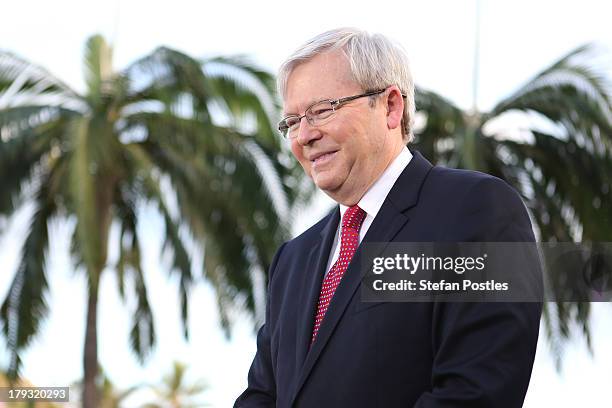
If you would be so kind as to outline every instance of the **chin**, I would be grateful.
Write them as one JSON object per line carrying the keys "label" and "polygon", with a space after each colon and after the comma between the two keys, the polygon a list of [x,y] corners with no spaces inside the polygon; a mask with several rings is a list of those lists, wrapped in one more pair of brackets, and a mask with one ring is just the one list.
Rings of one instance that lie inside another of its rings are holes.
{"label": "chin", "polygon": [[316,186],[321,189],[327,189],[331,182],[329,179],[323,176],[319,175],[314,175],[313,173],[312,178]]}
{"label": "chin", "polygon": [[317,176],[313,177],[315,184],[319,189],[327,192],[331,192],[337,190],[341,184],[336,180],[332,178],[331,178],[323,176],[315,177]]}

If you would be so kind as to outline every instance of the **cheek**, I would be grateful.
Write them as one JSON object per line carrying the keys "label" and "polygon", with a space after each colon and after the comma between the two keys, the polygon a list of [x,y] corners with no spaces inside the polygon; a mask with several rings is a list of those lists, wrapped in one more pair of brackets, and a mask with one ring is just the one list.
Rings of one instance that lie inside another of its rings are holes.
{"label": "cheek", "polygon": [[303,154],[303,150],[301,146],[295,141],[291,143],[291,149],[294,156],[298,161],[304,169],[307,174],[310,175],[310,161],[305,158]]}

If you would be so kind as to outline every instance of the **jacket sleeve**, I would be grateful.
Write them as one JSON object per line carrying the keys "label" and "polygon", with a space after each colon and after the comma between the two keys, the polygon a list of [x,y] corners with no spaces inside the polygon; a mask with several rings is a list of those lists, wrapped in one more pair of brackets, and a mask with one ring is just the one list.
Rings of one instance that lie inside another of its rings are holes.
{"label": "jacket sleeve", "polygon": [[[420,396],[414,408],[486,407],[507,408],[521,407],[528,387],[535,355],[542,304],[537,302],[525,303],[492,302],[484,303],[464,303],[440,302],[433,305],[433,324],[432,343],[434,358],[430,390]],[[465,232],[464,241],[490,242],[534,242],[534,237],[526,209],[517,193],[501,180],[491,177],[475,184],[459,203],[458,220],[458,229]]]}
{"label": "jacket sleeve", "polygon": [[265,322],[258,332],[257,339],[257,351],[248,374],[248,384],[246,389],[238,398],[235,402],[234,408],[272,408],[276,407],[276,383],[272,361],[271,351],[270,334],[271,328],[273,323],[270,319],[270,296],[273,277],[280,255],[285,244],[282,245],[274,256],[269,272],[268,287],[266,303],[266,307]]}

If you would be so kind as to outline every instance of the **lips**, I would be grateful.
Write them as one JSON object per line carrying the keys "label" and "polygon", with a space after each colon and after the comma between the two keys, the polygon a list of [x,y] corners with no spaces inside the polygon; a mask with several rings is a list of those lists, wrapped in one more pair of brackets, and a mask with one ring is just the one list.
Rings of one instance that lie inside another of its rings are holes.
{"label": "lips", "polygon": [[335,156],[337,152],[338,151],[331,151],[329,152],[322,152],[311,156],[310,160],[314,167],[318,167],[323,165],[331,161]]}
{"label": "lips", "polygon": [[317,162],[318,160],[325,159],[329,156],[330,156],[337,152],[335,151],[329,151],[325,152],[320,152],[310,155],[310,157],[308,159],[312,162]]}
{"label": "lips", "polygon": [[328,152],[318,153],[312,156],[310,161],[312,164],[313,169],[317,170],[316,169],[322,166],[324,166],[332,161],[336,155],[337,151],[331,151],[333,152]]}

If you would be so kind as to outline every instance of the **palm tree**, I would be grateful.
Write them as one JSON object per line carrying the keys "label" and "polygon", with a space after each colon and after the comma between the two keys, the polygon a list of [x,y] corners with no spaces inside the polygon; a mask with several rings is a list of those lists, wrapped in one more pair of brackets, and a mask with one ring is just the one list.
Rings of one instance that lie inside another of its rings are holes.
{"label": "palm tree", "polygon": [[[571,52],[541,72],[514,93],[500,102],[489,113],[476,110],[465,112],[441,96],[425,90],[418,90],[416,98],[423,124],[417,133],[414,145],[434,162],[487,172],[506,180],[521,193],[531,213],[541,241],[610,241],[612,237],[612,105],[609,85],[606,79],[590,61],[596,54],[594,46],[586,45]],[[570,336],[569,323],[575,319],[581,324],[590,348],[589,302],[556,302],[556,305],[545,304],[544,323],[559,359],[561,342]],[[562,291],[567,277],[561,276],[550,269],[551,286]],[[517,117],[527,124],[522,129],[509,126]]]}
{"label": "palm tree", "polygon": [[[120,408],[125,401],[136,392],[143,388],[144,384],[137,384],[125,389],[118,389],[100,366],[98,376],[96,379],[97,383],[97,388],[99,392],[98,403],[98,408]],[[77,381],[71,385],[70,390],[71,394],[82,394],[82,390],[83,386],[82,381]],[[81,402],[77,400],[75,403]]]}
{"label": "palm tree", "polygon": [[[294,165],[288,165],[272,124],[278,105],[273,95],[274,78],[242,58],[216,58],[199,61],[169,48],[160,48],[119,72],[112,69],[112,49],[100,35],[88,39],[85,49],[86,92],[79,94],[46,70],[7,52],[0,52],[0,216],[10,216],[27,203],[33,203],[29,229],[23,247],[20,263],[0,312],[0,321],[11,355],[10,374],[16,376],[20,365],[20,353],[36,334],[48,310],[45,301],[49,278],[45,266],[50,239],[48,225],[52,219],[68,220],[73,226],[71,250],[76,268],[85,273],[88,286],[86,328],[83,361],[83,407],[96,407],[98,293],[102,273],[115,273],[123,299],[128,288],[136,298],[130,345],[142,362],[155,343],[155,330],[141,263],[141,250],[138,229],[142,205],[153,204],[165,222],[164,248],[171,254],[171,270],[178,275],[184,333],[187,337],[188,294],[193,281],[189,244],[195,242],[204,255],[203,275],[215,287],[223,328],[229,328],[233,307],[255,310],[253,274],[267,268],[279,243],[289,235],[284,222],[291,206],[298,198],[299,174]],[[118,245],[119,260],[112,263],[108,256],[109,245]],[[109,242],[111,226],[121,232],[119,242]]]}
{"label": "palm tree", "polygon": [[183,408],[207,406],[209,404],[194,401],[193,399],[206,391],[209,388],[203,380],[198,380],[190,384],[186,380],[187,365],[180,362],[174,362],[173,367],[171,372],[163,378],[162,383],[158,386],[153,387],[154,392],[158,395],[159,402],[147,404],[144,408]]}

